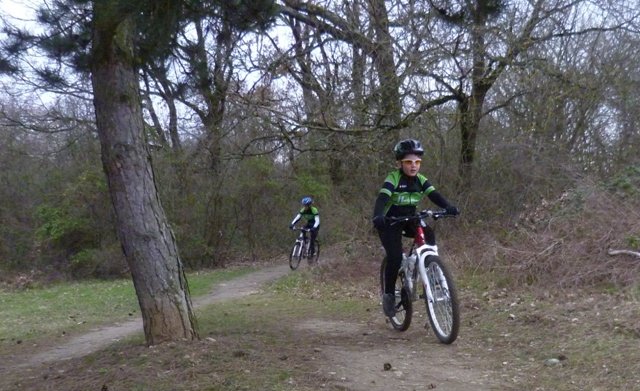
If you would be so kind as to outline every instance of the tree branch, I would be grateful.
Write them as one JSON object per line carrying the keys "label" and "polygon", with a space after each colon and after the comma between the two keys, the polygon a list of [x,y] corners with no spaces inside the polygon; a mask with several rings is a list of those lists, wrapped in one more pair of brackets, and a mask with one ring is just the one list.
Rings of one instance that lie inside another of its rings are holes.
{"label": "tree branch", "polygon": [[640,258],[640,252],[638,252],[627,250],[619,250],[609,249],[608,252],[608,254],[613,256],[616,255],[629,255],[634,256]]}

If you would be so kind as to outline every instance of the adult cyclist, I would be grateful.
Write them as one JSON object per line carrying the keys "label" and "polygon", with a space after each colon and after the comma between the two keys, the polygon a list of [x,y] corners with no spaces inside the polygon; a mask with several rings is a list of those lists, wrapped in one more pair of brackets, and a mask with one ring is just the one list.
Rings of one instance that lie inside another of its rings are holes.
{"label": "adult cyclist", "polygon": [[[397,143],[393,149],[398,168],[388,174],[378,194],[375,204],[373,216],[373,223],[378,232],[382,244],[386,253],[387,260],[384,276],[383,311],[386,316],[391,317],[395,315],[395,284],[402,259],[402,236],[415,237],[416,220],[390,225],[387,217],[415,215],[417,205],[425,195],[438,206],[445,209],[449,214],[455,215],[459,214],[458,208],[449,203],[445,197],[440,194],[424,175],[419,172],[424,151],[422,144],[414,139],[406,139]],[[434,231],[429,227],[425,227],[424,231],[426,244],[435,245],[436,241]]]}
{"label": "adult cyclist", "polygon": [[312,205],[314,200],[310,197],[304,197],[301,201],[302,207],[289,225],[290,230],[294,228],[296,223],[302,219],[306,220],[305,228],[309,229],[310,237],[310,244],[308,258],[311,259],[315,253],[315,242],[317,237],[320,224],[320,218],[318,209]]}

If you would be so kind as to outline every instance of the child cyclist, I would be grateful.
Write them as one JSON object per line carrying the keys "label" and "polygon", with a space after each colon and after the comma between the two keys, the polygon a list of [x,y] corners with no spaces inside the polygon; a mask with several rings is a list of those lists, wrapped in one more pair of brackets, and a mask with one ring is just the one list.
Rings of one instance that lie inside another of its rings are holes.
{"label": "child cyclist", "polygon": [[[394,151],[398,169],[388,174],[378,194],[375,204],[373,216],[373,223],[378,232],[382,244],[386,253],[387,261],[384,276],[383,311],[386,316],[391,317],[395,315],[395,283],[401,263],[403,251],[402,244],[402,235],[413,237],[415,233],[416,221],[401,222],[391,225],[388,221],[388,217],[406,216],[415,214],[417,204],[425,195],[438,206],[445,209],[448,214],[455,215],[459,214],[459,210],[445,199],[419,170],[424,150],[422,144],[414,139],[405,139],[396,144]],[[426,244],[436,245],[435,235],[431,227],[426,227],[424,231]]]}
{"label": "child cyclist", "polygon": [[310,242],[308,258],[312,259],[315,252],[315,243],[318,233],[320,223],[319,210],[314,206],[312,206],[314,200],[310,197],[304,197],[301,201],[302,207],[290,224],[289,228],[293,229],[296,223],[303,218],[307,221],[305,227],[310,230]]}

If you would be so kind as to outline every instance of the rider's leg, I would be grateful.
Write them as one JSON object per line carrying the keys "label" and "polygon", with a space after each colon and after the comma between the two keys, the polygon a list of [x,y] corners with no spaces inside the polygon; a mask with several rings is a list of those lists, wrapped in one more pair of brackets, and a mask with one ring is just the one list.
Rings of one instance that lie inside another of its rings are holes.
{"label": "rider's leg", "polygon": [[315,253],[315,244],[319,229],[319,227],[317,228],[311,228],[310,233],[310,255],[316,254]]}
{"label": "rider's leg", "polygon": [[385,227],[383,230],[379,230],[379,235],[387,257],[387,262],[385,270],[385,294],[395,294],[395,283],[402,260],[402,226],[399,224],[397,225]]}
{"label": "rider's leg", "polygon": [[431,245],[435,245],[436,243],[436,238],[435,233],[431,227],[427,225],[423,225],[423,230],[426,244]]}
{"label": "rider's leg", "polygon": [[394,316],[396,312],[395,305],[395,283],[402,260],[402,228],[399,224],[395,226],[388,226],[378,231],[383,246],[387,256],[387,261],[384,273],[384,286],[385,290],[382,296],[384,314],[388,317]]}

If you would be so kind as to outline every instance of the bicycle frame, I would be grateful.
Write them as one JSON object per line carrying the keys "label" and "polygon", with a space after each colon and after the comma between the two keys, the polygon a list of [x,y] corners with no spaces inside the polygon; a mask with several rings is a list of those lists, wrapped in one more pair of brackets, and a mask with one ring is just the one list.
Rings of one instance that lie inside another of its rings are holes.
{"label": "bicycle frame", "polygon": [[300,231],[296,239],[296,243],[300,243],[301,244],[300,251],[300,255],[305,257],[308,255],[310,244],[310,238],[307,234],[310,230],[306,228],[295,228],[295,230]]}
{"label": "bicycle frame", "polygon": [[301,250],[303,255],[307,256],[306,255],[308,251],[309,241],[308,237],[307,236],[307,231],[302,228],[298,230],[300,231],[300,232],[296,240],[300,243],[302,244]]}

